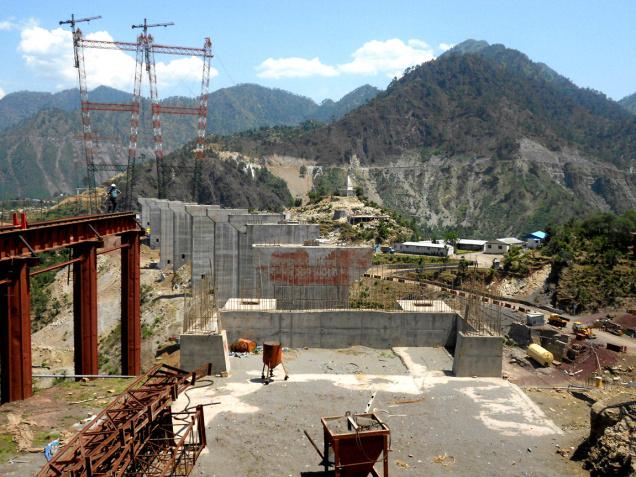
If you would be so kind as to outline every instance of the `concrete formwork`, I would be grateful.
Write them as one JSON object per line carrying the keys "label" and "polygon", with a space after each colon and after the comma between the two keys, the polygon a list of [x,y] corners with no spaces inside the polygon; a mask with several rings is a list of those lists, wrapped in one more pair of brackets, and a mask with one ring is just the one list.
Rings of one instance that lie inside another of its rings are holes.
{"label": "concrete formwork", "polygon": [[278,309],[297,309],[344,308],[349,306],[349,287],[371,267],[372,251],[371,247],[349,246],[329,246],[267,245],[254,245],[253,250],[258,282],[253,284],[259,294],[243,290],[241,296],[257,296],[277,299]]}
{"label": "concrete formwork", "polygon": [[151,248],[159,248],[161,239],[161,210],[168,208],[168,201],[161,199],[149,199],[149,204],[150,239],[149,242]]}
{"label": "concrete formwork", "polygon": [[192,227],[190,219],[190,215],[186,213],[185,207],[193,204],[178,202],[171,202],[169,207],[173,212],[173,251],[172,264],[175,271],[183,265],[191,260],[191,243]]}

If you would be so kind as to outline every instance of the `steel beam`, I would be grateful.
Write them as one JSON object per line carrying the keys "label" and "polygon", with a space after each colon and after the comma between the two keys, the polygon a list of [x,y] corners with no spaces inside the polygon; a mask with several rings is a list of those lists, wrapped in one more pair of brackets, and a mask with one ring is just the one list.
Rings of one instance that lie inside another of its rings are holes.
{"label": "steel beam", "polygon": [[0,230],[0,261],[21,257],[27,257],[32,255],[32,251],[36,253],[72,246],[97,239],[107,235],[113,235],[142,229],[136,221],[134,212],[109,214],[75,217],[47,222],[42,222],[31,224],[25,229]]}
{"label": "steel beam", "polygon": [[29,262],[37,262],[37,259],[23,259],[0,265],[0,276],[7,278],[8,282],[0,287],[0,355],[2,379],[0,389],[0,402],[7,402],[25,399],[32,396],[32,373],[30,304],[29,283]]}
{"label": "steel beam", "polygon": [[137,379],[59,450],[37,475],[41,477],[128,476],[186,476],[190,474],[198,457],[206,444],[203,407],[189,408],[176,412],[172,410],[173,403],[184,390],[195,385],[197,377],[204,376],[211,371],[211,365],[191,373],[166,365],[158,365],[151,369],[146,375]]}
{"label": "steel beam", "polygon": [[121,352],[122,374],[131,375],[139,375],[141,371],[141,325],[140,302],[140,232],[130,232],[121,235],[122,246],[121,251]]}
{"label": "steel beam", "polygon": [[99,241],[81,243],[73,248],[73,257],[80,259],[73,264],[74,280],[73,286],[74,296],[73,306],[74,316],[74,342],[75,374],[98,374],[98,358],[97,295],[97,248],[104,243]]}

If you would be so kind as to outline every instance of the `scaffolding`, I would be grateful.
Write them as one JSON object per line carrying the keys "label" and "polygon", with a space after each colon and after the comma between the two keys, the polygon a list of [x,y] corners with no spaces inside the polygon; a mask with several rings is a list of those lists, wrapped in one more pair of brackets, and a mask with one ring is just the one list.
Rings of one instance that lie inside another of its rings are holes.
{"label": "scaffolding", "polygon": [[189,293],[184,294],[184,307],[183,334],[217,333],[219,329],[218,316],[216,303],[214,297],[214,291],[211,286],[208,278],[205,277],[200,280],[193,282]]}
{"label": "scaffolding", "polygon": [[[336,261],[316,259],[309,263],[299,263],[294,260],[272,264],[256,264],[254,277],[243,279],[239,289],[239,296],[218,305],[232,311],[252,311],[256,309],[337,311],[351,309],[397,311],[412,311],[432,313],[459,313],[467,326],[466,332],[471,334],[501,336],[502,308],[483,295],[484,291],[474,282],[463,284],[474,289],[473,293],[456,290],[451,286],[444,286],[430,283],[420,278],[422,268],[412,264],[393,264],[375,265],[367,269]],[[193,311],[200,304],[202,299],[192,299]],[[196,326],[197,319],[189,317],[187,326]],[[456,265],[449,265],[447,270],[456,270]],[[200,292],[192,294],[202,296]],[[436,265],[443,270],[443,266]]]}

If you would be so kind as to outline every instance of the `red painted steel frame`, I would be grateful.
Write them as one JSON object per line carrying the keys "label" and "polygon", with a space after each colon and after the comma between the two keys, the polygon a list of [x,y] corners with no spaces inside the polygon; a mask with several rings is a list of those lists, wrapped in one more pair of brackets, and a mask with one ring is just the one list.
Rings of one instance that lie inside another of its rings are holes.
{"label": "red painted steel frame", "polygon": [[101,246],[104,242],[92,241],[73,247],[73,257],[81,259],[73,265],[73,288],[74,298],[73,302],[74,320],[74,350],[75,374],[82,375],[94,375],[99,374],[97,345],[98,344],[97,311],[97,247]]}
{"label": "red painted steel frame", "polygon": [[140,284],[140,232],[132,232],[121,235],[122,248],[121,253],[121,314],[122,318],[121,329],[121,350],[122,374],[131,375],[138,375],[141,371],[141,347]]}
{"label": "red painted steel frame", "polygon": [[2,380],[0,388],[2,400],[7,401],[21,400],[32,396],[32,373],[30,303],[29,285],[28,260],[21,259],[8,264],[0,264],[0,273],[10,278],[9,284],[0,288],[0,347]]}
{"label": "red painted steel frame", "polygon": [[75,374],[98,374],[97,345],[97,269],[96,262],[97,248],[103,245],[102,237],[109,235],[122,235],[122,243],[122,369],[124,374],[141,374],[140,303],[139,237],[144,234],[133,213],[85,216],[35,223],[25,227],[0,230],[0,358],[1,366],[0,403],[24,399],[32,396],[30,297],[29,283],[30,267],[38,263],[37,253],[71,246],[73,251],[74,299]]}

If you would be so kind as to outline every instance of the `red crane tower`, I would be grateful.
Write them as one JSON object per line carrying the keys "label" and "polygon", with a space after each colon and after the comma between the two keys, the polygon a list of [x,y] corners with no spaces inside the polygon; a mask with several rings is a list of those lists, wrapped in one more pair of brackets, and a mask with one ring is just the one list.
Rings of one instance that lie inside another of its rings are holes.
{"label": "red crane tower", "polygon": [[[164,164],[163,142],[161,123],[161,114],[190,115],[198,117],[193,186],[193,193],[196,199],[199,165],[204,153],[204,146],[207,123],[209,81],[212,42],[209,37],[205,38],[203,48],[172,46],[156,44],[152,35],[148,33],[148,28],[169,26],[175,23],[148,24],[147,19],[141,25],[132,25],[133,30],[139,28],[143,30],[135,43],[129,42],[94,40],[85,39],[80,29],[74,27],[77,22],[95,20],[101,16],[76,20],[72,14],[71,19],[59,23],[72,25],[75,65],[78,70],[82,111],[83,132],[88,178],[88,186],[95,201],[95,172],[104,168],[95,164],[89,110],[110,111],[122,111],[131,113],[131,122],[128,153],[126,192],[127,201],[130,201],[134,180],[134,167],[137,155],[141,98],[141,86],[144,63],[148,77],[152,108],[152,123],[155,160],[157,167],[158,198],[165,198],[165,170],[171,166]],[[88,101],[88,95],[84,62],[84,48],[91,48],[130,51],[136,52],[135,78],[131,103],[97,103]],[[201,91],[197,107],[161,106],[158,96],[154,53],[201,57],[203,61]]]}

